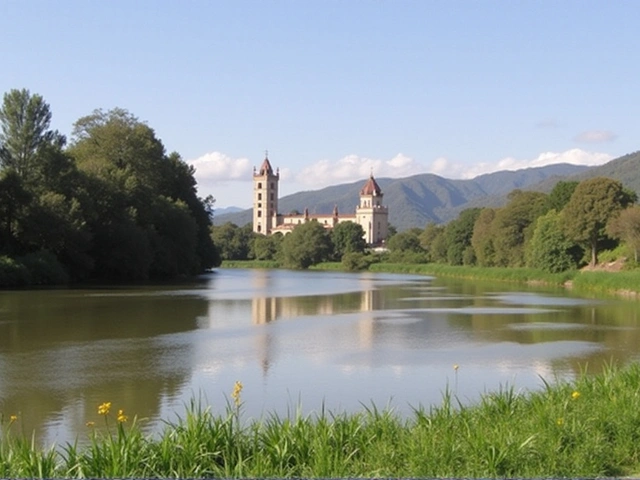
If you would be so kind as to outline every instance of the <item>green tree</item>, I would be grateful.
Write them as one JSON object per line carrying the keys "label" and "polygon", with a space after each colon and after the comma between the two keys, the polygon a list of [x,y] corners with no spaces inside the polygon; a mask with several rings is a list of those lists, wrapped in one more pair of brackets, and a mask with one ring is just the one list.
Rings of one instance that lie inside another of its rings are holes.
{"label": "green tree", "polygon": [[555,209],[557,212],[561,212],[568,202],[579,183],[578,181],[558,181],[547,197],[547,205],[549,210]]}
{"label": "green tree", "polygon": [[493,241],[493,223],[496,213],[496,209],[490,208],[483,208],[479,214],[474,225],[473,233],[471,239],[471,243],[476,258],[476,262],[479,266],[488,267],[495,265],[495,249]]}
{"label": "green tree", "polygon": [[572,240],[580,244],[591,253],[590,264],[594,267],[597,263],[597,256],[600,243],[606,239],[606,226],[609,220],[620,211],[635,201],[635,195],[624,189],[620,182],[604,177],[597,177],[580,182],[563,211],[563,223],[566,235]]}
{"label": "green tree", "polygon": [[242,228],[231,222],[226,222],[225,224],[212,227],[212,237],[220,252],[220,255],[223,260],[247,260],[250,256],[252,243],[255,239],[250,225]]}
{"label": "green tree", "polygon": [[331,232],[331,238],[334,248],[334,254],[336,259],[340,259],[347,253],[363,253],[366,247],[366,243],[364,239],[364,235],[365,233],[361,225],[355,223],[350,221],[338,223]]}
{"label": "green tree", "polygon": [[497,211],[492,226],[495,265],[503,267],[511,266],[516,267],[523,266],[525,262],[524,256],[525,244],[532,235],[536,219],[546,212],[547,205],[545,193],[515,190],[508,195],[509,203]]}
{"label": "green tree", "polygon": [[284,237],[281,250],[282,262],[284,266],[290,268],[305,269],[312,265],[320,263],[329,259],[332,252],[332,246],[329,234],[324,227],[316,221],[311,221],[296,226],[291,233]]}
{"label": "green tree", "polygon": [[422,233],[419,235],[420,245],[427,254],[427,261],[439,263],[446,260],[446,253],[447,248],[445,236],[445,226],[432,223],[428,223]]}
{"label": "green tree", "polygon": [[609,221],[606,227],[606,232],[612,237],[622,241],[633,251],[635,263],[638,263],[638,253],[640,250],[640,206],[634,205],[621,211]]}
{"label": "green tree", "polygon": [[28,182],[32,180],[33,173],[36,169],[37,160],[42,151],[52,146],[61,149],[65,142],[65,138],[56,131],[49,130],[51,115],[49,106],[40,95],[32,94],[26,89],[19,90],[14,89],[4,95],[2,107],[0,111],[0,167],[13,169],[24,180]]}
{"label": "green tree", "polygon": [[396,234],[387,241],[387,248],[393,252],[404,252],[425,253],[420,242],[420,235],[422,232],[420,229],[414,228]]}
{"label": "green tree", "polygon": [[475,258],[471,244],[472,237],[475,223],[481,211],[481,208],[470,208],[462,211],[458,217],[447,224],[445,228],[445,234],[447,245],[447,260],[449,264],[454,265],[471,264],[475,263]]}
{"label": "green tree", "polygon": [[276,260],[279,254],[283,239],[283,235],[279,233],[267,236],[263,235],[254,235],[252,243],[251,256],[257,260]]}
{"label": "green tree", "polygon": [[552,273],[558,273],[576,267],[576,262],[571,253],[574,244],[567,239],[563,231],[562,222],[562,215],[554,210],[552,210],[537,219],[535,229],[531,240],[526,247],[527,266],[540,269]]}
{"label": "green tree", "polygon": [[[88,199],[88,219],[94,238],[91,254],[95,261],[95,276],[118,279],[131,279],[191,274],[219,264],[219,257],[210,236],[210,216],[206,203],[197,196],[193,168],[185,164],[177,154],[166,155],[164,147],[151,128],[123,109],[115,109],[107,112],[97,110],[75,122],[70,153],[76,160],[79,168],[86,178],[86,191],[93,193]],[[172,231],[171,222],[183,229],[180,233]],[[187,245],[193,254],[185,251]]]}

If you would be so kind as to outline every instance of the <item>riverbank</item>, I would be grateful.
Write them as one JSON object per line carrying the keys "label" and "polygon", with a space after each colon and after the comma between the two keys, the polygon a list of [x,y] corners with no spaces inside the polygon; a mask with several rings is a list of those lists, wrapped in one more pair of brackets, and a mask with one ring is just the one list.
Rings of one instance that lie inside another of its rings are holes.
{"label": "riverbank", "polygon": [[[373,272],[415,274],[452,277],[468,279],[519,283],[535,285],[554,285],[573,289],[580,292],[604,295],[612,295],[635,299],[640,299],[640,270],[620,271],[613,272],[603,271],[579,271],[575,270],[554,274],[530,268],[510,268],[454,266],[435,264],[409,264],[380,262],[371,264],[367,270]],[[221,266],[227,268],[279,268],[279,263],[272,261],[224,261]],[[339,262],[328,262],[312,266],[311,269],[318,270],[343,271],[345,267]]]}
{"label": "riverbank", "polygon": [[141,428],[144,422],[129,417],[110,403],[100,404],[87,420],[88,446],[70,445],[39,449],[21,432],[19,416],[0,416],[0,478],[192,478],[391,477],[401,478],[416,477],[609,477],[630,475],[640,470],[640,367],[636,364],[623,369],[609,368],[598,376],[583,375],[574,382],[546,386],[542,391],[525,393],[506,387],[501,391],[485,394],[477,404],[464,407],[451,392],[444,393],[441,405],[429,409],[417,407],[410,418],[402,418],[391,411],[365,405],[359,414],[322,411],[305,417],[292,408],[289,416],[266,415],[259,419],[244,419],[242,405],[242,385],[237,383],[231,393],[226,415],[214,416],[206,406],[194,401],[183,418],[168,422],[163,432],[156,436],[143,435]]}

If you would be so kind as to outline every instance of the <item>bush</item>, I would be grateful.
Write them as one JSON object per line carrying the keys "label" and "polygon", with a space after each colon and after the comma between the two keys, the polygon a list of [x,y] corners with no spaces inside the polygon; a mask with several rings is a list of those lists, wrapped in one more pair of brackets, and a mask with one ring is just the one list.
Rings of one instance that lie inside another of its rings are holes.
{"label": "bush", "polygon": [[29,284],[34,285],[59,285],[68,283],[69,279],[68,275],[55,255],[45,250],[40,251],[28,254],[20,258],[21,263],[27,269],[29,277]]}
{"label": "bush", "polygon": [[355,271],[366,270],[370,265],[377,260],[371,255],[367,255],[359,252],[350,252],[343,255],[341,261],[342,265],[346,270],[351,271]]}
{"label": "bush", "polygon": [[0,287],[10,287],[23,286],[30,283],[30,277],[28,269],[21,263],[7,256],[0,256]]}

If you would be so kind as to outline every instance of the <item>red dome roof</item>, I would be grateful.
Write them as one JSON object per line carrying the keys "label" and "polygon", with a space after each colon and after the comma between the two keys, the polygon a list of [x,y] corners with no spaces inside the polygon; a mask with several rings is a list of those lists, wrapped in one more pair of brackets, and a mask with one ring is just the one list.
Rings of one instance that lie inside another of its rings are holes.
{"label": "red dome roof", "polygon": [[360,191],[360,195],[370,195],[377,196],[382,195],[382,191],[372,174],[366,183]]}

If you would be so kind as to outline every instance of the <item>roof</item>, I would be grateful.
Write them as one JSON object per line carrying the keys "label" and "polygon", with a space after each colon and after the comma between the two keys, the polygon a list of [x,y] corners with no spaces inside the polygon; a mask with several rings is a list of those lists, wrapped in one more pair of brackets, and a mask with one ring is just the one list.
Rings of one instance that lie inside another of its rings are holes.
{"label": "roof", "polygon": [[370,195],[377,196],[382,195],[382,191],[372,174],[366,183],[360,191],[360,195]]}
{"label": "roof", "polygon": [[273,170],[268,158],[265,158],[259,170],[259,175],[265,175],[265,174],[269,175],[273,175]]}

